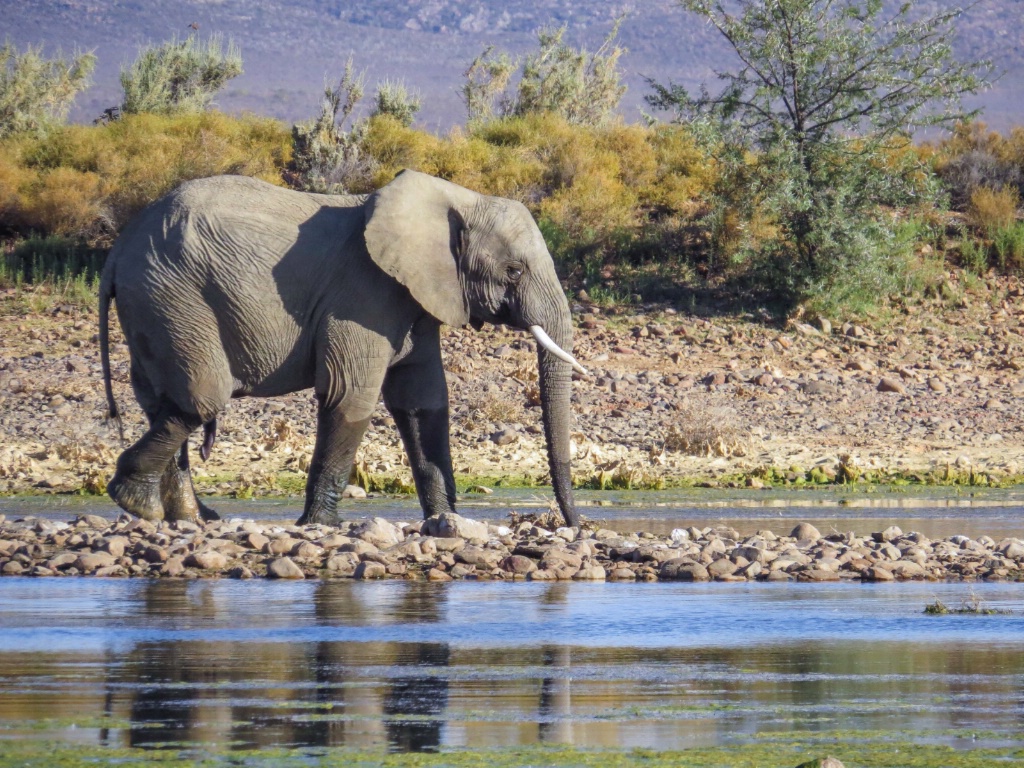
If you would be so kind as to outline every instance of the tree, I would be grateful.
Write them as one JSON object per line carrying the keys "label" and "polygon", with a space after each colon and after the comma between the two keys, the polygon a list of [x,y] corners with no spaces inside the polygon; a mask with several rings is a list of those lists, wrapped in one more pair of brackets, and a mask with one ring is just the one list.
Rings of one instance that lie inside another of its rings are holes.
{"label": "tree", "polygon": [[220,36],[213,36],[204,44],[193,34],[183,41],[174,39],[157,47],[146,47],[130,67],[121,71],[120,79],[124,94],[121,111],[127,113],[179,114],[201,112],[211,105],[215,94],[229,80],[243,73],[240,51],[230,40],[225,51]]}
{"label": "tree", "polygon": [[41,48],[29,47],[21,54],[8,41],[0,49],[0,138],[9,134],[24,131],[39,131],[64,119],[76,95],[89,85],[89,80],[97,58],[91,53],[74,53],[69,61],[59,54],[55,59],[43,58]]}
{"label": "tree", "polygon": [[[755,245],[768,260],[767,279],[795,300],[835,288],[848,291],[862,266],[876,282],[882,274],[874,260],[880,249],[891,250],[893,230],[878,214],[880,206],[900,204],[926,192],[928,174],[890,166],[914,160],[901,150],[915,130],[931,126],[950,126],[967,118],[960,99],[983,88],[992,69],[989,62],[959,62],[953,57],[952,42],[961,9],[946,10],[930,16],[918,14],[909,0],[890,13],[880,0],[679,0],[683,7],[704,17],[731,47],[740,64],[736,70],[716,73],[724,88],[713,95],[704,85],[695,97],[677,84],[662,85],[649,81],[655,92],[646,98],[653,107],[673,111],[717,149],[723,168],[723,191],[711,220],[724,221],[723,206],[749,219],[756,211],[768,217],[775,233]],[[749,230],[738,252],[750,255],[755,249]]]}

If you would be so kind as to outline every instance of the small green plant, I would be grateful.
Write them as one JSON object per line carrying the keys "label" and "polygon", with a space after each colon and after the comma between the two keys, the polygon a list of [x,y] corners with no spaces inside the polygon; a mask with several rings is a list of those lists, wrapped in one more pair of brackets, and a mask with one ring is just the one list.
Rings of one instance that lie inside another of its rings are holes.
{"label": "small green plant", "polygon": [[962,599],[959,607],[951,608],[938,600],[925,605],[924,613],[930,615],[946,615],[950,614],[971,615],[996,615],[1009,613],[1006,611],[992,608],[985,604],[984,600],[972,591]]}
{"label": "small green plant", "polygon": [[11,43],[7,42],[0,49],[0,138],[15,133],[31,131],[42,131],[54,124],[63,121],[76,95],[88,86],[90,76],[95,66],[96,58],[92,53],[74,53],[69,61],[60,55],[52,59],[43,58],[41,48],[30,46],[20,54]]}
{"label": "small green plant", "polygon": [[238,47],[229,40],[225,49],[221,36],[213,36],[203,43],[193,34],[181,42],[176,38],[159,46],[144,48],[131,66],[121,72],[120,80],[124,93],[121,110],[125,114],[149,113],[158,114],[177,114],[201,112],[212,105],[214,96],[229,80],[243,73],[242,60]]}
{"label": "small green plant", "polygon": [[964,269],[975,275],[982,275],[988,270],[989,252],[985,244],[972,236],[966,234],[960,245],[960,251],[961,263]]}
{"label": "small green plant", "polygon": [[1001,270],[1019,272],[1024,270],[1024,222],[1015,222],[1007,226],[997,229],[993,234],[993,248],[996,254],[998,265]]}
{"label": "small green plant", "polygon": [[91,248],[79,241],[61,236],[32,236],[16,245],[0,265],[0,282],[11,284],[32,284],[46,282],[69,285],[77,280],[87,286],[96,280],[105,260],[106,250]]}

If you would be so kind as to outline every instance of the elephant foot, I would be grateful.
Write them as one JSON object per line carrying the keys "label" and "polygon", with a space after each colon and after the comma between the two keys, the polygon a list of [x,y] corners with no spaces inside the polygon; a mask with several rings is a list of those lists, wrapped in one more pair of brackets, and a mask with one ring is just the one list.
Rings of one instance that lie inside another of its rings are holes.
{"label": "elephant foot", "polygon": [[336,526],[340,524],[341,520],[337,512],[337,503],[335,500],[334,504],[316,504],[306,509],[297,521],[296,525],[308,525],[319,524],[323,525]]}
{"label": "elephant foot", "polygon": [[199,502],[195,496],[188,471],[170,468],[162,475],[160,486],[161,500],[165,514],[165,519],[169,521],[184,521],[198,523],[203,521]]}
{"label": "elephant foot", "polygon": [[155,481],[147,481],[125,474],[118,470],[113,479],[107,484],[107,493],[123,510],[138,517],[154,522],[158,522],[164,519],[164,509],[161,498],[159,483]]}

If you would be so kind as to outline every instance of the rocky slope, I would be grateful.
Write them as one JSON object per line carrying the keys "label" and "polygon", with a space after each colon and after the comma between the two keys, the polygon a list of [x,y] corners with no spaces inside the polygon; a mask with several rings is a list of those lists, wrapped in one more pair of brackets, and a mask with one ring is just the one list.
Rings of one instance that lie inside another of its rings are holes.
{"label": "rocky slope", "polygon": [[[573,305],[577,326],[575,352],[592,374],[574,381],[574,471],[578,483],[644,486],[695,481],[765,483],[884,480],[891,474],[937,480],[1003,481],[1024,473],[1024,423],[1017,402],[1024,390],[1024,288],[1016,280],[979,282],[969,289],[950,276],[942,296],[895,308],[860,323],[817,321],[771,325],[746,316],[597,307],[581,301]],[[120,448],[115,430],[105,425],[95,310],[11,289],[0,301],[0,492],[101,492]],[[446,330],[444,346],[451,395],[453,456],[459,477],[543,481],[546,465],[535,379],[536,359],[531,339],[521,332],[491,328]],[[249,494],[298,492],[302,487],[314,436],[313,400],[309,391],[278,399],[234,401],[223,416],[214,455],[204,465],[193,459],[197,485],[203,492]],[[410,481],[398,438],[387,412],[381,406],[360,449],[360,467],[377,482],[396,488]],[[113,347],[115,393],[126,414],[128,438],[141,434],[143,419],[128,386],[127,349],[118,342]]]}

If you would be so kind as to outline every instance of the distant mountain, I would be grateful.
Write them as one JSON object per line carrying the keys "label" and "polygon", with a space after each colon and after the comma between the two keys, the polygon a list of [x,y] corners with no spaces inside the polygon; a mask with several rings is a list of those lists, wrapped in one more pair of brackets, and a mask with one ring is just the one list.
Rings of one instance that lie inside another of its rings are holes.
{"label": "distant mountain", "polygon": [[[671,0],[600,1],[593,0],[245,0],[0,0],[0,13],[7,38],[18,45],[43,44],[48,54],[60,48],[94,49],[99,59],[94,86],[78,98],[72,119],[86,122],[119,101],[118,71],[122,65],[134,59],[141,45],[188,34],[192,23],[198,24],[200,36],[217,31],[236,40],[242,51],[246,74],[230,82],[217,101],[226,111],[252,111],[292,122],[310,117],[317,111],[325,77],[336,81],[350,53],[358,70],[365,71],[368,90],[384,79],[402,80],[424,97],[419,125],[440,132],[466,119],[459,93],[466,67],[488,44],[519,54],[534,47],[538,28],[567,25],[567,41],[596,50],[621,12],[628,12],[618,38],[628,50],[621,63],[629,89],[621,109],[627,120],[638,120],[648,88],[645,76],[663,82],[670,80],[692,87],[733,64],[728,51],[712,29]],[[993,58],[1004,74],[996,87],[976,100],[990,126],[1024,125],[1024,0],[981,0],[963,17],[956,49],[961,57]],[[947,7],[950,3],[928,0],[917,3],[925,12]]]}

